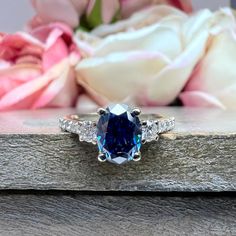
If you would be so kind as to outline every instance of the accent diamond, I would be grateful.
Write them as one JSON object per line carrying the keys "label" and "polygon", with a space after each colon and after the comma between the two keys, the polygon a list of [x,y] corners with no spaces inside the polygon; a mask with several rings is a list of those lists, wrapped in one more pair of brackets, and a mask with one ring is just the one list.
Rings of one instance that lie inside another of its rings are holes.
{"label": "accent diamond", "polygon": [[158,135],[158,126],[154,120],[149,121],[149,120],[145,122],[145,125],[143,125],[142,130],[142,140],[144,140],[148,142],[150,142],[157,139]]}
{"label": "accent diamond", "polygon": [[79,137],[80,141],[91,142],[96,142],[96,127],[92,121],[84,121],[80,123],[79,133]]}

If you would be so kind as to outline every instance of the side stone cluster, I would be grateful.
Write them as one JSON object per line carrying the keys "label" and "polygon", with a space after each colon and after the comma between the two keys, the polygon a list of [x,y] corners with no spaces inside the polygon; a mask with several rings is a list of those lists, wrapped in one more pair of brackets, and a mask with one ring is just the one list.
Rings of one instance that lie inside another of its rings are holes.
{"label": "side stone cluster", "polygon": [[79,135],[79,140],[82,141],[89,142],[95,144],[96,144],[97,138],[97,130],[96,123],[91,121],[82,121],[72,120],[60,119],[59,121],[59,125],[62,130],[77,134]]}

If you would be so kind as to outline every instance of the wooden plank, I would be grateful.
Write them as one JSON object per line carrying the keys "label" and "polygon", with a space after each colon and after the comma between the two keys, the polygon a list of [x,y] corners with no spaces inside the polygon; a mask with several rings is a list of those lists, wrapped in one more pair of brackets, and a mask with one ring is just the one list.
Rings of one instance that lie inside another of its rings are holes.
{"label": "wooden plank", "polygon": [[149,143],[144,146],[142,151],[143,159],[137,163],[132,163],[122,166],[117,166],[106,163],[100,163],[96,162],[97,150],[96,146],[84,143],[80,143],[76,135],[61,132],[57,126],[57,119],[63,115],[75,112],[71,110],[50,110],[13,112],[1,113],[0,126],[0,189],[51,189],[105,191],[193,191],[236,191],[236,132],[235,111],[227,111],[204,109],[170,108],[163,108],[156,110],[162,114],[175,116],[177,121],[176,128],[173,132],[163,135],[158,143]]}
{"label": "wooden plank", "polygon": [[65,235],[69,236],[80,235],[86,236],[91,235],[103,236],[108,235],[142,236],[151,235],[210,235],[227,236],[236,235],[236,199],[227,197],[218,198],[214,197],[186,197],[182,198],[178,197],[140,196],[118,196],[80,195],[76,194],[66,195],[61,194],[55,195],[11,194],[0,194],[0,235],[4,236],[11,235],[30,235],[39,236],[43,235],[47,236],[56,235],[58,236]]}

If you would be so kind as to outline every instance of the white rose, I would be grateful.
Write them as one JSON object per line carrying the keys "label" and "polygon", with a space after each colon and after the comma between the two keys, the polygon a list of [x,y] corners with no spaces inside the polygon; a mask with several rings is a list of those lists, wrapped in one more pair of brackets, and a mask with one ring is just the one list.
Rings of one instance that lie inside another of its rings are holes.
{"label": "white rose", "polygon": [[219,26],[215,25],[215,14],[206,9],[190,16],[174,8],[166,6],[156,6],[137,13],[128,19],[114,24],[101,26],[89,34],[79,32],[75,39],[84,57],[78,64],[76,68],[78,81],[86,90],[91,98],[99,105],[104,105],[110,102],[121,102],[121,101],[138,105],[168,105],[176,99],[185,86],[199,60],[204,56],[211,31],[213,30],[217,31],[220,27],[229,25],[232,19],[227,14],[220,12],[222,22]]}

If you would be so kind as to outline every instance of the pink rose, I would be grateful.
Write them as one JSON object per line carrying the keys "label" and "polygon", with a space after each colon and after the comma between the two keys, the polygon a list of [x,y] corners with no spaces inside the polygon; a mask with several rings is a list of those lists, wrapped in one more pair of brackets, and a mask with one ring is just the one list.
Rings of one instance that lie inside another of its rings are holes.
{"label": "pink rose", "polygon": [[[192,10],[191,0],[159,0],[155,1],[151,0],[138,0],[140,1],[132,0],[32,0],[32,4],[37,13],[35,17],[31,21],[28,25],[32,28],[38,27],[40,25],[47,24],[53,22],[63,22],[74,28],[78,27],[81,18],[84,14],[88,22],[87,23],[94,27],[102,23],[110,23],[115,17],[122,18],[127,18],[135,12],[153,5],[160,4],[168,4],[174,6],[187,12],[191,12]],[[99,14],[96,13],[96,17],[93,17],[93,10],[99,8]]]}
{"label": "pink rose", "polygon": [[[127,19],[110,25],[102,25],[95,29],[90,33],[77,32],[75,41],[80,49],[83,57],[76,67],[78,83],[85,88],[91,100],[101,106],[111,102],[126,102],[139,105],[167,105],[174,101],[179,95],[189,78],[194,68],[205,52],[208,36],[208,29],[204,26],[207,20],[211,17],[211,13],[207,11],[200,12],[198,15],[189,16],[183,12],[168,6],[156,6],[136,13]],[[88,102],[88,98],[83,97],[83,101]],[[78,106],[82,106],[79,101]]]}
{"label": "pink rose", "polygon": [[234,14],[230,9],[222,9],[214,14],[210,21],[207,22],[212,24],[212,25],[205,55],[198,64],[184,90],[181,94],[180,97],[185,106],[193,106],[212,107],[236,109],[236,71],[235,67],[236,57],[236,24]]}
{"label": "pink rose", "polygon": [[42,25],[54,22],[61,22],[65,23],[71,27],[73,27],[73,28],[78,26],[80,17],[84,14],[90,0],[31,0],[33,6],[37,14],[34,17],[29,24],[31,28],[34,28],[39,26]]}
{"label": "pink rose", "polygon": [[77,52],[73,50],[73,46],[71,38],[72,34],[71,30],[66,26],[62,24],[51,24],[34,30],[31,34],[20,32],[13,34],[8,34],[2,33],[0,36],[0,78],[1,82],[0,91],[0,110],[25,109],[32,109],[46,107],[68,107],[74,104],[78,94],[78,90],[76,84],[72,67],[78,61],[79,57]]}
{"label": "pink rose", "polygon": [[143,0],[139,1],[131,0],[120,0],[121,4],[121,16],[124,18],[126,18],[130,16],[135,12],[137,11],[153,5],[160,4],[166,4],[171,5],[184,11],[188,13],[191,12],[192,12],[192,7],[191,0],[153,0]]}

